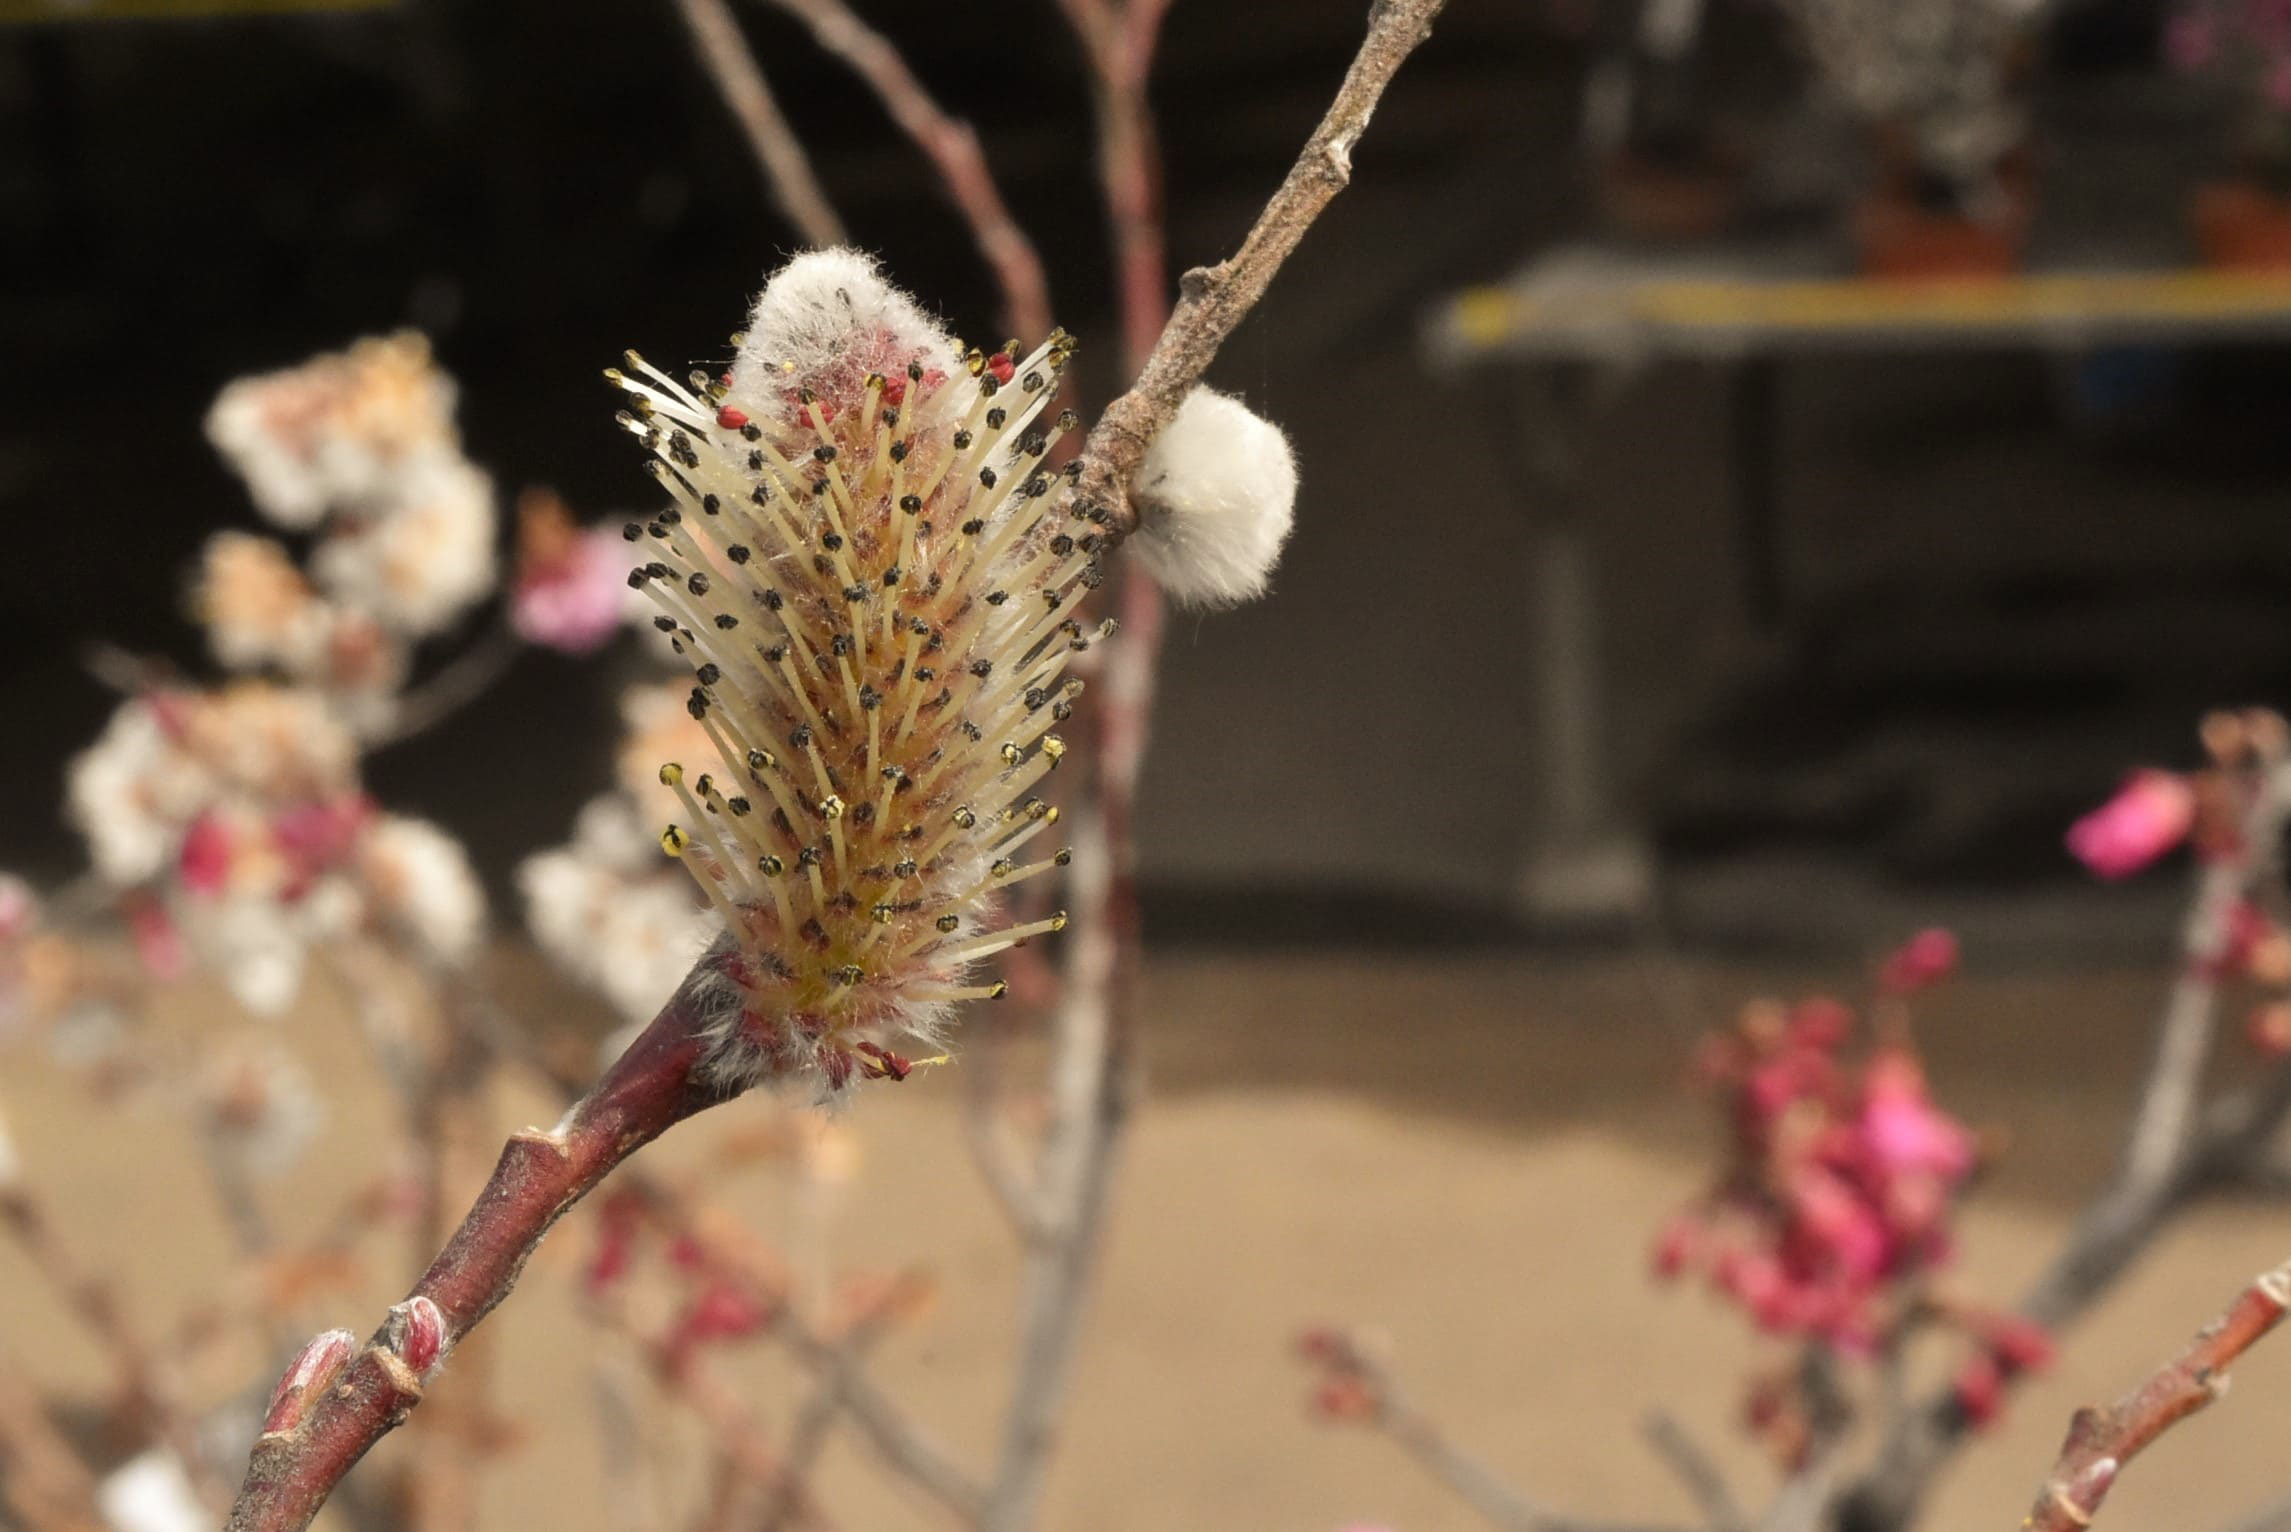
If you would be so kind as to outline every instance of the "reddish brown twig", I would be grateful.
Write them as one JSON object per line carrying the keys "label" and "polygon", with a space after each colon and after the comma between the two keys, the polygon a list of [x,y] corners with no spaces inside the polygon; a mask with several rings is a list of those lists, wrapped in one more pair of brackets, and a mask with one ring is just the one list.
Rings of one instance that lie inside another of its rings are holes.
{"label": "reddish brown twig", "polygon": [[842,223],[818,181],[798,137],[784,117],[725,0],[676,0],[678,9],[713,82],[737,121],[764,174],[770,195],[808,243],[821,246],[841,244],[846,238]]}
{"label": "reddish brown twig", "polygon": [[1147,96],[1152,60],[1170,0],[1129,0],[1117,9],[1111,0],[1059,0],[1089,59],[1097,129],[1100,177],[1114,247],[1117,293],[1127,368],[1142,367],[1169,318],[1161,169],[1157,132]]}
{"label": "reddish brown twig", "polygon": [[2090,1524],[2125,1465],[2173,1425],[2213,1402],[2228,1386],[2225,1369],[2280,1322],[2291,1305],[2291,1262],[2257,1276],[2220,1316],[2202,1330],[2181,1355],[2109,1407],[2081,1409],[2073,1419],[2059,1456],[2023,1526],[2024,1532],[2073,1532]]}
{"label": "reddish brown twig", "polygon": [[1004,298],[1006,322],[1014,333],[1030,342],[1048,333],[1052,320],[1046,275],[1033,244],[1008,211],[971,124],[949,115],[927,91],[892,43],[868,26],[843,0],[772,0],[808,25],[819,47],[841,59],[870,86],[897,125],[931,161],[997,279]]}
{"label": "reddish brown twig", "polygon": [[1351,154],[1385,89],[1406,57],[1423,41],[1446,0],[1377,0],[1370,13],[1368,32],[1333,102],[1289,173],[1234,254],[1215,266],[1192,269],[1181,279],[1179,301],[1134,384],[1102,414],[1086,442],[1074,502],[1104,511],[1116,535],[1125,535],[1136,523],[1125,488],[1149,447],[1327,204],[1351,179]]}
{"label": "reddish brown twig", "polygon": [[[530,1254],[553,1224],[627,1156],[686,1118],[728,1098],[695,1074],[704,1044],[704,986],[714,969],[707,959],[673,1000],[553,1131],[521,1131],[506,1144],[492,1178],[431,1267],[319,1399],[305,1407],[289,1425],[266,1431],[256,1444],[226,1532],[294,1532],[308,1525],[335,1485],[379,1438],[400,1423],[422,1398],[424,1374],[510,1291]],[[425,1302],[433,1306],[440,1334],[420,1335]]]}

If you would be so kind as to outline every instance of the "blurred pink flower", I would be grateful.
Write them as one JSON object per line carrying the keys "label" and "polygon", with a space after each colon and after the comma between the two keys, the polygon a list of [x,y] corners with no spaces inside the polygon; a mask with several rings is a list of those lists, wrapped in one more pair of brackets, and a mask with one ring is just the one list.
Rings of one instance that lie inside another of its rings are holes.
{"label": "blurred pink flower", "polygon": [[1933,987],[1953,975],[1958,965],[1960,954],[1957,938],[1948,930],[1936,927],[1917,932],[1882,964],[1879,976],[1879,987],[1888,994],[1908,995]]}
{"label": "blurred pink flower", "polygon": [[2185,11],[2170,18],[2165,33],[2165,57],[2173,68],[2185,72],[2199,71],[2211,63],[2217,52],[2217,30],[2213,17],[2203,11]]}
{"label": "blurred pink flower", "polygon": [[1951,1182],[1969,1173],[1977,1159],[1973,1135],[1930,1101],[1922,1069],[1915,1059],[1899,1049],[1888,1049],[1872,1057],[1865,1069],[1859,1137],[1878,1166],[1889,1173],[1929,1175]]}
{"label": "blurred pink flower", "polygon": [[2069,851],[2104,880],[2125,878],[2152,863],[2187,837],[2195,820],[2196,797],[2192,786],[2179,775],[2157,770],[2141,770],[2131,775],[2109,801],[2077,821],[2065,836]]}
{"label": "blurred pink flower", "polygon": [[561,502],[546,490],[528,490],[519,500],[519,563],[511,600],[511,619],[516,632],[529,642],[569,654],[586,654],[604,645],[619,628],[627,597],[627,551],[619,534],[604,530],[580,531]]}
{"label": "blurred pink flower", "polygon": [[2291,55],[2272,60],[2263,78],[2263,92],[2269,104],[2279,110],[2291,111]]}

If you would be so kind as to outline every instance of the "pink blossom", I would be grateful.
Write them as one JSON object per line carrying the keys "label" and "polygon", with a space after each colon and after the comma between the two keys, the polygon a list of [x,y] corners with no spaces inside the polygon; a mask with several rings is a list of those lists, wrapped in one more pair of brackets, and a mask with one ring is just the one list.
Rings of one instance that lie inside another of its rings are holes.
{"label": "pink blossom", "polygon": [[185,887],[193,893],[211,895],[221,892],[228,879],[232,861],[232,839],[229,831],[217,816],[203,813],[186,830],[178,855],[179,876]]}
{"label": "pink blossom", "polygon": [[1879,987],[1888,994],[1908,995],[1933,987],[1951,977],[1958,967],[1960,955],[1959,943],[1953,933],[1937,927],[1918,932],[1892,954],[1880,968]]}
{"label": "pink blossom", "polygon": [[137,896],[125,901],[124,914],[133,947],[147,974],[155,980],[170,981],[182,978],[188,969],[188,957],[181,933],[161,902],[147,896]]}
{"label": "pink blossom", "polygon": [[2103,879],[2122,879],[2149,865],[2187,837],[2195,820],[2196,800],[2193,788],[2183,777],[2156,769],[2134,772],[2107,803],[2078,820],[2065,836],[2069,851]]}
{"label": "pink blossom", "polygon": [[1951,1182],[1970,1172],[1977,1154],[1972,1134],[1930,1102],[1922,1069],[1913,1058],[1896,1048],[1874,1055],[1865,1069],[1859,1133],[1878,1166],[1888,1173],[1930,1175]]}
{"label": "pink blossom", "polygon": [[288,898],[300,897],[318,877],[342,863],[372,816],[373,802],[361,794],[353,793],[287,808],[272,819],[270,827],[273,840],[289,864],[291,875],[285,892]]}
{"label": "pink blossom", "polygon": [[38,923],[40,911],[38,898],[28,883],[12,874],[0,873],[0,943],[15,941],[29,933]]}
{"label": "pink blossom", "polygon": [[512,622],[518,634],[532,643],[570,654],[584,654],[599,648],[617,632],[627,594],[627,551],[617,533],[594,531],[577,536],[554,560],[521,564],[511,600]]}
{"label": "pink blossom", "polygon": [[513,628],[526,641],[570,654],[584,654],[599,648],[616,633],[626,603],[628,554],[623,535],[602,529],[582,531],[564,502],[551,490],[531,487],[518,497],[517,572],[510,603]]}

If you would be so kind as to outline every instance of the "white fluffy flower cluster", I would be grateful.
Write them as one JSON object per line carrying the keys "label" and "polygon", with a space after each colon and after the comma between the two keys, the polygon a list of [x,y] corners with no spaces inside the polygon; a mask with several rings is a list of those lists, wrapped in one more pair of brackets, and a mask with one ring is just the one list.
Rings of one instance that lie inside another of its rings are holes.
{"label": "white fluffy flower cluster", "polygon": [[456,967],[472,958],[484,931],[483,893],[461,847],[436,826],[379,812],[358,786],[356,740],[318,692],[242,680],[213,691],[161,691],[123,704],[97,742],[73,760],[67,772],[67,814],[86,836],[97,873],[115,887],[147,892],[151,914],[252,1011],[272,1015],[293,1002],[312,945],[373,924],[396,930],[425,960]]}
{"label": "white fluffy flower cluster", "polygon": [[571,842],[527,858],[518,873],[531,933],[542,950],[569,976],[600,993],[626,1023],[643,1023],[666,1002],[720,926],[679,865],[660,856],[656,825],[675,808],[673,797],[659,783],[656,761],[705,746],[706,736],[684,707],[685,684],[669,682],[636,686],[623,697],[625,731],[616,788],[592,799],[579,813]]}
{"label": "white fluffy flower cluster", "polygon": [[386,723],[389,697],[404,682],[409,644],[445,629],[494,588],[497,508],[491,479],[464,457],[452,418],[456,389],[418,334],[368,339],[284,371],[234,381],[218,398],[207,419],[208,436],[244,479],[257,508],[281,527],[320,535],[306,575],[280,542],[229,531],[210,540],[194,590],[194,606],[219,662],[232,669],[273,669],[327,690],[362,726]]}

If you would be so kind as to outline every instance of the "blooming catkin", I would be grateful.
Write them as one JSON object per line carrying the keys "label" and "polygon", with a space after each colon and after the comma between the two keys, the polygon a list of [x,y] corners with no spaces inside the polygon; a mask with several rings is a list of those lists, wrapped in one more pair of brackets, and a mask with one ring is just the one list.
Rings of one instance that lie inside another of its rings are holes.
{"label": "blooming catkin", "polygon": [[683,807],[661,844],[687,866],[732,933],[720,967],[728,982],[708,1069],[728,1088],[771,1078],[804,1079],[828,1096],[863,1078],[903,1078],[912,1063],[889,1046],[900,1035],[933,1044],[954,1004],[1005,990],[971,974],[976,960],[1064,925],[1062,913],[1022,925],[996,924],[999,892],[1067,862],[1046,836],[1059,814],[1034,791],[1066,750],[1056,732],[1082,685],[1064,672],[1112,623],[1085,630],[1071,613],[1099,577],[1100,525],[1063,509],[1045,454],[1077,421],[1051,404],[1074,342],[1059,331],[1031,353],[964,351],[856,252],[829,249],[797,257],[767,283],[729,371],[679,384],[634,356],[607,376],[631,398],[621,422],[650,448],[670,505],[624,530],[642,560],[629,579],[659,605],[656,623],[695,671],[687,706],[711,742],[714,761],[669,762],[659,774]]}

